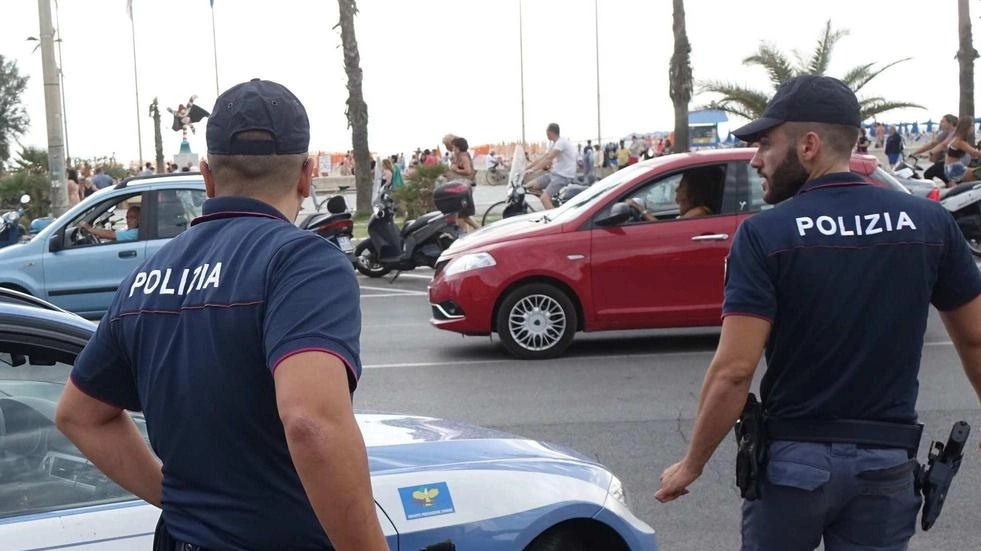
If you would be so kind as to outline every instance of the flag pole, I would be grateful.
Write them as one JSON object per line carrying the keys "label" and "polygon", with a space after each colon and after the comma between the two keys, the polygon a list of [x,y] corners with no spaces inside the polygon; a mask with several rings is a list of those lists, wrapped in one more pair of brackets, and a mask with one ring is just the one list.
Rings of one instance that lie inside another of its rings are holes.
{"label": "flag pole", "polygon": [[213,45],[214,65],[215,73],[216,95],[216,98],[220,93],[218,74],[217,52],[216,41],[215,23],[214,10],[214,0],[210,0],[211,9],[212,29]]}
{"label": "flag pole", "polygon": [[139,165],[143,167],[142,135],[140,117],[141,110],[138,89],[138,82],[137,61],[135,37],[135,26],[132,13],[131,2],[128,7],[131,23],[131,28],[134,71],[134,88],[136,101],[137,123],[138,138],[139,158]]}
{"label": "flag pole", "polygon": [[598,0],[594,0],[595,41],[596,57],[596,83],[597,105],[597,145],[602,146],[601,136],[600,101],[600,68],[599,45],[598,9]]}
{"label": "flag pole", "polygon": [[527,148],[525,133],[525,109],[524,86],[523,46],[523,5],[522,0],[519,0],[518,4],[519,10],[519,53],[520,75],[521,99],[521,134],[522,146]]}

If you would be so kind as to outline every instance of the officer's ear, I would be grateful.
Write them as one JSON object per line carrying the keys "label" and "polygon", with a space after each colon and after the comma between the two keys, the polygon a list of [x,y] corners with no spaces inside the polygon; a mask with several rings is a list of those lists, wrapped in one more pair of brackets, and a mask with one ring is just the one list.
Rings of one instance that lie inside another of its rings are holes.
{"label": "officer's ear", "polygon": [[804,162],[812,162],[822,150],[824,144],[820,135],[816,132],[812,130],[803,133],[798,140],[797,146],[799,159]]}
{"label": "officer's ear", "polygon": [[300,195],[305,198],[310,196],[313,174],[310,165],[310,159],[308,156],[303,162],[301,168],[301,172],[297,186],[297,189]]}
{"label": "officer's ear", "polygon": [[203,177],[205,182],[206,194],[208,198],[215,198],[215,183],[213,174],[206,160],[202,159],[199,164],[199,170]]}

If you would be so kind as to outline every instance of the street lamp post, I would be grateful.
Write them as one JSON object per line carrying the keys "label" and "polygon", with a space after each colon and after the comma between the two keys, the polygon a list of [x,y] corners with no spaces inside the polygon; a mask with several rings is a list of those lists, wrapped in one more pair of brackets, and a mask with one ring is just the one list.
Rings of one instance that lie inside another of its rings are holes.
{"label": "street lamp post", "polygon": [[55,18],[57,38],[55,40],[58,46],[58,71],[62,109],[62,113],[64,132],[65,154],[67,160],[71,158],[70,154],[66,104],[65,101],[65,90],[63,70],[62,49],[62,39],[60,33],[60,20],[58,6],[58,0],[54,0],[55,10]]}
{"label": "street lamp post", "polygon": [[134,78],[134,88],[136,101],[138,145],[139,155],[139,167],[143,166],[142,138],[141,123],[141,108],[139,98],[137,64],[136,46],[135,37],[135,26],[131,11],[130,13],[132,43]]}
{"label": "street lamp post", "polygon": [[599,45],[598,9],[598,0],[594,0],[595,39],[596,59],[596,83],[597,105],[597,145],[602,147],[601,134],[600,109],[600,68]]}
{"label": "street lamp post", "polygon": [[40,35],[40,44],[42,56],[43,78],[48,142],[48,159],[51,182],[51,197],[52,214],[57,217],[64,213],[68,207],[65,173],[65,152],[60,97],[60,86],[54,58],[54,32],[51,20],[51,11],[50,0],[38,0]]}
{"label": "street lamp post", "polygon": [[519,41],[520,73],[521,99],[521,131],[522,147],[526,148],[525,129],[525,112],[524,89],[523,51],[523,21],[522,8],[523,2],[519,0]]}

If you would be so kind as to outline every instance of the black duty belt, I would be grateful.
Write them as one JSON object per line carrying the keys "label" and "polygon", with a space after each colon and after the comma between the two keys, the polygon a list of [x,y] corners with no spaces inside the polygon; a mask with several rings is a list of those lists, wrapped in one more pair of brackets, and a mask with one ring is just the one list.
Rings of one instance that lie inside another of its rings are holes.
{"label": "black duty belt", "polygon": [[904,424],[862,420],[815,420],[770,418],[766,422],[766,431],[769,441],[780,440],[826,443],[850,443],[860,445],[910,449],[915,453],[919,446],[923,424]]}

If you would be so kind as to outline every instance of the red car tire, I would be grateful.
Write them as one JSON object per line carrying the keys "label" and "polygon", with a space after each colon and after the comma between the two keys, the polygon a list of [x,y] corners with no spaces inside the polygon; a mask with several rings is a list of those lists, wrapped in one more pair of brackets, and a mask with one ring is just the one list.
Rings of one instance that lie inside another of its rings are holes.
{"label": "red car tire", "polygon": [[496,318],[496,329],[504,347],[512,355],[521,359],[547,359],[557,357],[568,348],[578,327],[578,316],[573,302],[562,290],[545,283],[533,283],[518,287],[509,293],[499,307]]}

